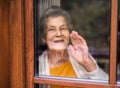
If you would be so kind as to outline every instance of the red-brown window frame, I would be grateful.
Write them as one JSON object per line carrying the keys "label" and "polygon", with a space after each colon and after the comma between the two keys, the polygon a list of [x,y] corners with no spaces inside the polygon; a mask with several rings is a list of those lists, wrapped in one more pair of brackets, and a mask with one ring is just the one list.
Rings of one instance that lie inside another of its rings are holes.
{"label": "red-brown window frame", "polygon": [[25,0],[25,48],[26,64],[26,88],[34,88],[34,83],[47,84],[53,85],[70,86],[74,86],[84,88],[90,88],[90,87],[94,88],[98,87],[96,88],[103,88],[101,87],[108,88],[115,88],[120,87],[120,85],[117,85],[116,82],[116,60],[117,54],[116,56],[117,50],[117,32],[118,16],[118,0],[111,0],[111,33],[110,50],[110,76],[109,83],[107,84],[95,83],[83,82],[69,81],[63,80],[59,80],[44,78],[40,78],[34,77],[34,19],[33,2],[34,4],[33,0]]}

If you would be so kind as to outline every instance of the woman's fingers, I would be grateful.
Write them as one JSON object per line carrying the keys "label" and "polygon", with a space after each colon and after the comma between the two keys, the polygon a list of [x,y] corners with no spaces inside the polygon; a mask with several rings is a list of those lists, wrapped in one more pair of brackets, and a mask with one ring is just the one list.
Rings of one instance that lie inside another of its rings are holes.
{"label": "woman's fingers", "polygon": [[71,41],[73,45],[76,44],[76,40],[77,42],[75,35],[73,31],[70,35]]}
{"label": "woman's fingers", "polygon": [[73,32],[70,34],[71,41],[73,45],[80,44],[86,44],[86,42],[82,36],[78,35],[79,34],[75,31],[71,31]]}
{"label": "woman's fingers", "polygon": [[78,42],[78,36],[77,32],[73,31],[72,32],[70,35],[71,40],[73,45],[77,44]]}

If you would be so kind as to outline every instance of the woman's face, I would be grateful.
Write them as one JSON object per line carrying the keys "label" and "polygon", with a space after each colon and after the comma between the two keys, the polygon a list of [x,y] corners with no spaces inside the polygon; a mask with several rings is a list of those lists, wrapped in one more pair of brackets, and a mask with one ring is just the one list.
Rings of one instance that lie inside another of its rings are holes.
{"label": "woman's face", "polygon": [[48,17],[46,24],[46,29],[47,33],[46,34],[46,42],[48,46],[48,49],[51,50],[57,50],[57,51],[61,50],[65,50],[66,49],[69,42],[69,30],[67,24],[67,23],[64,17],[60,16],[56,17]]}

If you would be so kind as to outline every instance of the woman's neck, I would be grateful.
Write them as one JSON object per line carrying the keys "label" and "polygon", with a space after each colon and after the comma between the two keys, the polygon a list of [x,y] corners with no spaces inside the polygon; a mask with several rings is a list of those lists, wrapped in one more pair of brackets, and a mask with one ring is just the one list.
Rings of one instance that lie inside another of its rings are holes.
{"label": "woman's neck", "polygon": [[67,50],[61,51],[56,51],[48,50],[48,60],[50,67],[56,67],[66,62],[68,59],[69,58]]}

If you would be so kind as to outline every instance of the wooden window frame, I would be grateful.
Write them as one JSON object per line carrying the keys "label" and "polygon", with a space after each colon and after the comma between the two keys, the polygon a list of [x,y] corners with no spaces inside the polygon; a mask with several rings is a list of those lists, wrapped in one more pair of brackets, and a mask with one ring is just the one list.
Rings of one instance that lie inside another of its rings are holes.
{"label": "wooden window frame", "polygon": [[26,88],[34,88],[34,84],[36,83],[45,84],[55,85],[66,86],[74,86],[82,88],[91,88],[89,87],[96,88],[103,88],[101,87],[108,88],[115,88],[120,87],[120,85],[116,84],[117,83],[116,80],[116,60],[117,54],[116,56],[117,52],[117,32],[118,16],[118,0],[111,0],[111,32],[110,36],[111,34],[110,43],[110,73],[109,82],[108,84],[98,83],[85,82],[81,81],[81,82],[69,80],[62,80],[50,78],[45,78],[39,77],[41,78],[35,77],[34,76],[34,19],[33,2],[34,4],[33,0],[25,0],[25,52],[26,68]]}

